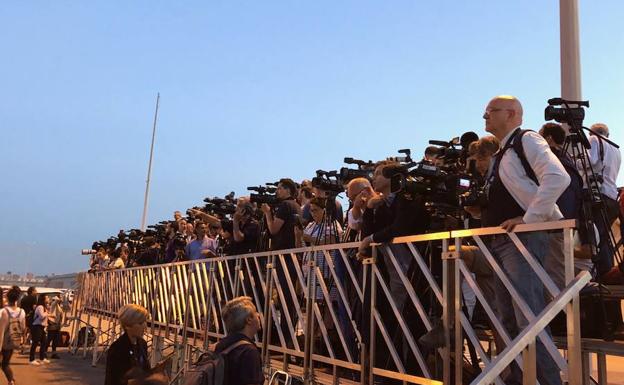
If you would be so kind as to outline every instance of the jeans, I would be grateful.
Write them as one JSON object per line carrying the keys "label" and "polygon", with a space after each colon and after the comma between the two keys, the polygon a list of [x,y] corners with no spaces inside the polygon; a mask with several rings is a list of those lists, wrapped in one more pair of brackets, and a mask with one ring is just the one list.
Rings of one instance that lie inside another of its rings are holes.
{"label": "jeans", "polygon": [[32,342],[30,350],[30,361],[35,361],[35,352],[38,345],[40,346],[39,353],[39,359],[42,360],[47,358],[47,338],[44,327],[40,325],[33,325],[31,329],[32,337]]}
{"label": "jeans", "polygon": [[[543,284],[511,240],[507,235],[498,235],[491,242],[491,250],[493,255],[518,293],[524,300],[532,311],[534,315],[538,315],[545,307]],[[522,313],[499,278],[495,282],[497,311],[500,320],[512,339],[528,326],[529,322]],[[536,351],[537,377],[541,385],[561,385],[560,370],[539,339],[536,339]],[[549,236],[545,233],[522,233],[517,235],[533,257],[543,264],[548,251]],[[510,375],[504,381],[509,384],[522,383],[522,372],[515,362],[510,365],[511,370]]]}

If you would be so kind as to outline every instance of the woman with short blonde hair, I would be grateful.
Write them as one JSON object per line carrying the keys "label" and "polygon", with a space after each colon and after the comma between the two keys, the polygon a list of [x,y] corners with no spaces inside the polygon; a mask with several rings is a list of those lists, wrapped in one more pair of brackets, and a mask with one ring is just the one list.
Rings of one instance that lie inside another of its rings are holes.
{"label": "woman with short blonde hair", "polygon": [[135,304],[127,304],[118,311],[118,319],[124,332],[110,347],[107,354],[106,367],[105,385],[126,385],[128,382],[128,373],[134,369],[139,369],[145,372],[149,371],[150,368],[147,351],[147,343],[142,337],[147,327],[147,321],[149,317],[149,312],[142,306]]}

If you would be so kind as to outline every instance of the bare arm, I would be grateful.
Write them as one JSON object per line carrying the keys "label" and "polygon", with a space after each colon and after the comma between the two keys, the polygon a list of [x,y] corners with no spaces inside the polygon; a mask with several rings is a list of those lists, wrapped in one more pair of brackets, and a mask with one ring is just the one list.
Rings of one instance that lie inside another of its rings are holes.
{"label": "bare arm", "polygon": [[189,209],[194,215],[198,216],[201,220],[210,225],[217,225],[221,223],[219,219],[217,217],[196,209]]}

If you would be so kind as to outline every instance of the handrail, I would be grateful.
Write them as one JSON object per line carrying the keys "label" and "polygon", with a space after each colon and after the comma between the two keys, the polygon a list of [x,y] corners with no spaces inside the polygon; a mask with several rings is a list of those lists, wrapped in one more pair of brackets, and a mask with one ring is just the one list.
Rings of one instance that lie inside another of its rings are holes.
{"label": "handrail", "polygon": [[546,306],[543,310],[531,324],[512,341],[510,345],[501,352],[471,384],[481,384],[493,382],[513,360],[519,354],[530,344],[534,343],[537,336],[559,312],[563,310],[573,298],[574,296],[578,296],[583,287],[591,280],[591,275],[586,271],[581,271],[572,282],[567,285],[551,303]]}

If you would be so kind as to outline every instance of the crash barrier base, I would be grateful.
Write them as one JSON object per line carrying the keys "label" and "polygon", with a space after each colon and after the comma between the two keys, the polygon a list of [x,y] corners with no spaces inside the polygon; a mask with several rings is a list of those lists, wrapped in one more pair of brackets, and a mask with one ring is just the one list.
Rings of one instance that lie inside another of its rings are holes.
{"label": "crash barrier base", "polygon": [[[360,243],[335,244],[94,273],[82,275],[74,318],[74,337],[85,324],[94,328],[96,339],[92,347],[72,345],[74,353],[91,354],[94,365],[104,356],[108,347],[122,332],[115,313],[126,303],[137,303],[148,309],[151,318],[146,335],[152,365],[168,357],[172,383],[180,383],[187,367],[228,332],[220,316],[224,303],[243,294],[250,297],[261,315],[263,332],[255,336],[256,345],[261,349],[267,381],[278,369],[290,374],[305,384],[356,381],[361,384],[371,384],[381,377],[416,384],[463,384],[463,362],[474,358],[482,369],[472,383],[501,383],[500,374],[513,361],[523,370],[525,383],[536,383],[536,341],[540,341],[572,385],[583,383],[579,315],[579,292],[591,278],[586,271],[574,277],[573,232],[575,221],[558,221],[547,223],[520,225],[511,233],[495,228],[450,231],[396,238],[391,244],[372,244],[372,257],[356,262],[354,258]],[[489,247],[487,239],[494,236],[511,241],[553,298],[539,314],[533,313]],[[499,321],[474,272],[465,264],[463,252],[465,244],[480,252],[493,277],[501,281],[529,323],[517,336],[510,336]],[[561,255],[565,263],[565,287],[560,289],[520,239],[522,234],[531,232],[562,233]],[[506,346],[493,356],[484,350],[468,318],[461,308],[463,284],[469,286],[484,309],[491,324]],[[567,334],[566,338],[567,354],[563,357],[546,331],[547,325],[561,310],[566,312]],[[418,339],[423,333],[432,333],[440,329],[441,343],[426,353]],[[426,287],[427,299],[414,284],[414,275]],[[468,342],[476,349],[470,358],[465,350]],[[429,267],[437,263],[442,265],[436,276]],[[414,334],[416,323],[423,331]],[[440,364],[431,366],[430,359]]]}

